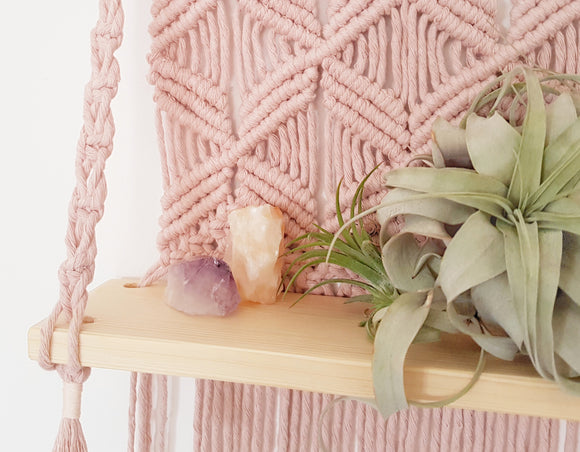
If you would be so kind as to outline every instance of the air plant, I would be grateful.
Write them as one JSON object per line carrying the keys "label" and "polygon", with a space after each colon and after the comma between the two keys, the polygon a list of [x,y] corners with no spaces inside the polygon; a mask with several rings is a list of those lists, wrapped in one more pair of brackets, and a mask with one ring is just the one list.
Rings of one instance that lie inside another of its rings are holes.
{"label": "air plant", "polygon": [[[389,191],[379,205],[355,215],[342,225],[331,241],[317,244],[326,248],[328,262],[342,264],[333,259],[339,242],[366,215],[375,212],[382,226],[378,244],[387,281],[395,288],[388,303],[378,305],[369,321],[374,332],[373,376],[376,406],[385,417],[409,405],[404,393],[403,364],[409,345],[418,339],[436,340],[442,332],[468,335],[482,348],[482,354],[474,378],[466,388],[443,403],[454,400],[469,389],[481,371],[486,352],[504,360],[513,360],[516,354],[526,354],[541,377],[554,381],[563,389],[580,396],[580,270],[580,122],[573,84],[580,83],[580,77],[527,68],[516,68],[489,84],[476,99],[458,127],[438,118],[433,127],[433,154],[422,157],[429,166],[399,168],[385,174],[384,181]],[[396,215],[404,217],[404,225],[398,233],[390,235],[388,225]],[[518,119],[518,111],[526,111],[522,121]]]}
{"label": "air plant", "polygon": [[[340,195],[341,181],[338,185],[335,198],[337,217],[339,227],[344,228],[334,242],[332,251],[328,256],[328,248],[335,238],[334,234],[320,226],[315,224],[316,231],[308,233],[296,238],[289,244],[290,250],[288,254],[300,253],[292,262],[282,279],[285,280],[287,275],[294,273],[285,288],[289,289],[300,275],[307,269],[326,262],[349,270],[360,278],[336,278],[323,280],[307,290],[296,302],[323,285],[340,284],[350,284],[361,288],[368,293],[350,298],[349,302],[362,302],[370,304],[370,308],[366,311],[367,316],[359,325],[366,327],[370,337],[374,338],[377,323],[372,321],[375,314],[385,307],[390,305],[399,295],[398,291],[392,285],[383,264],[381,250],[376,239],[371,238],[364,227],[362,217],[357,221],[350,222],[346,227],[340,208]],[[365,184],[378,167],[376,167],[359,184],[354,194],[350,209],[350,217],[363,213],[362,202]]]}

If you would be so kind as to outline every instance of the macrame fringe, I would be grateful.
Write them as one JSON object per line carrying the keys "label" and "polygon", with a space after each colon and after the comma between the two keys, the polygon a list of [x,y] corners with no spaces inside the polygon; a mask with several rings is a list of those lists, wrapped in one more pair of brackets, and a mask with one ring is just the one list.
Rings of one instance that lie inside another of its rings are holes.
{"label": "macrame fringe", "polygon": [[83,432],[81,424],[79,419],[62,418],[61,422],[55,443],[53,448],[53,452],[88,452],[86,441]]}

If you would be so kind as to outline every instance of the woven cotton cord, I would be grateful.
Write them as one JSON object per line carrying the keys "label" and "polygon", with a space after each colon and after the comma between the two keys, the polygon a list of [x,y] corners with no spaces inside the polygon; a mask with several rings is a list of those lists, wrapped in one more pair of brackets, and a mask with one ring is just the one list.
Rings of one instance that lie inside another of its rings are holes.
{"label": "woven cotton cord", "polygon": [[[114,52],[122,42],[123,13],[120,0],[101,0],[99,18],[91,36],[91,78],[85,89],[84,121],[77,147],[76,168],[76,184],[69,206],[69,223],[66,237],[67,257],[59,269],[60,298],[41,331],[41,344],[38,363],[45,369],[56,369],[64,382],[63,421],[54,447],[55,451],[86,450],[86,444],[78,419],[80,415],[80,396],[83,384],[90,374],[90,369],[82,366],[79,357],[79,336],[88,297],[86,288],[93,278],[96,253],[95,228],[103,213],[106,194],[106,183],[104,175],[105,162],[112,152],[114,126],[110,104],[117,91],[120,75],[118,63],[114,57]],[[64,365],[53,365],[50,355],[52,336],[56,322],[62,316],[62,320],[69,322],[68,347],[68,363]]]}

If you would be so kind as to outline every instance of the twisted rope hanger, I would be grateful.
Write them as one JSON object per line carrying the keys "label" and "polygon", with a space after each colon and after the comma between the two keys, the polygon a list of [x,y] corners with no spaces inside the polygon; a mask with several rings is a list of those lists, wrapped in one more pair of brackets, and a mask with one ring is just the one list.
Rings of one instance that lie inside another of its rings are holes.
{"label": "twisted rope hanger", "polygon": [[[59,432],[53,451],[85,451],[87,447],[79,420],[82,385],[90,374],[90,369],[81,365],[79,354],[79,337],[88,298],[87,286],[93,280],[96,254],[95,228],[103,215],[107,190],[104,172],[106,159],[111,155],[115,128],[110,105],[117,92],[120,75],[119,65],[113,54],[121,45],[124,16],[120,0],[100,0],[98,21],[91,34],[91,78],[86,86],[84,96],[83,125],[77,147],[75,171],[76,183],[69,206],[69,220],[66,238],[67,257],[59,269],[60,293],[59,300],[41,330],[41,343],[38,362],[44,369],[51,370],[56,369],[64,382],[63,416]],[[65,366],[52,364],[50,355],[52,336],[58,318],[69,323],[68,346],[68,362]]]}

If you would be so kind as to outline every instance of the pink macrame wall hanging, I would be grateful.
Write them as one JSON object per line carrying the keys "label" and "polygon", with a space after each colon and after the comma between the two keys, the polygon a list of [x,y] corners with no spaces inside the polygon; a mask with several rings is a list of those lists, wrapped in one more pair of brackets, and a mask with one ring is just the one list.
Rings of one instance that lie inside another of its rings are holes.
{"label": "pink macrame wall hanging", "polygon": [[[344,178],[345,209],[358,182],[380,162],[391,168],[405,164],[413,154],[429,151],[430,127],[437,115],[452,120],[465,111],[476,92],[496,73],[521,60],[563,72],[580,72],[580,1],[557,0],[513,0],[509,29],[503,37],[496,29],[498,4],[493,0],[362,0],[317,2],[312,0],[153,0],[151,25],[150,80],[153,84],[164,191],[158,244],[161,257],[141,281],[145,285],[163,277],[169,264],[200,254],[223,255],[227,213],[235,207],[264,202],[278,206],[284,212],[290,239],[308,230],[314,221],[335,229],[332,196],[339,179]],[[120,0],[101,0],[101,16],[93,35],[93,74],[86,91],[85,121],[78,147],[77,184],[72,198],[67,243],[70,251],[59,275],[62,283],[61,298],[44,329],[43,367],[51,368],[48,351],[56,317],[64,314],[70,321],[70,364],[57,367],[66,384],[65,412],[56,450],[85,450],[78,420],[81,387],[90,372],[78,361],[78,337],[86,301],[86,288],[93,275],[95,253],[94,228],[102,215],[105,195],[104,164],[111,151],[114,128],[109,105],[118,84],[119,68],[112,54],[120,44],[123,18]],[[576,450],[579,446],[578,425],[559,421],[452,409],[430,410],[410,409],[384,421],[369,407],[351,401],[338,404],[319,431],[331,451],[434,450]],[[199,380],[193,433],[196,451],[318,451],[316,420],[331,397],[303,392]],[[129,450],[167,451],[167,378],[162,376],[132,375]],[[298,283],[302,290],[337,270],[327,269],[310,272]],[[379,197],[378,177],[369,184],[367,203]]]}

